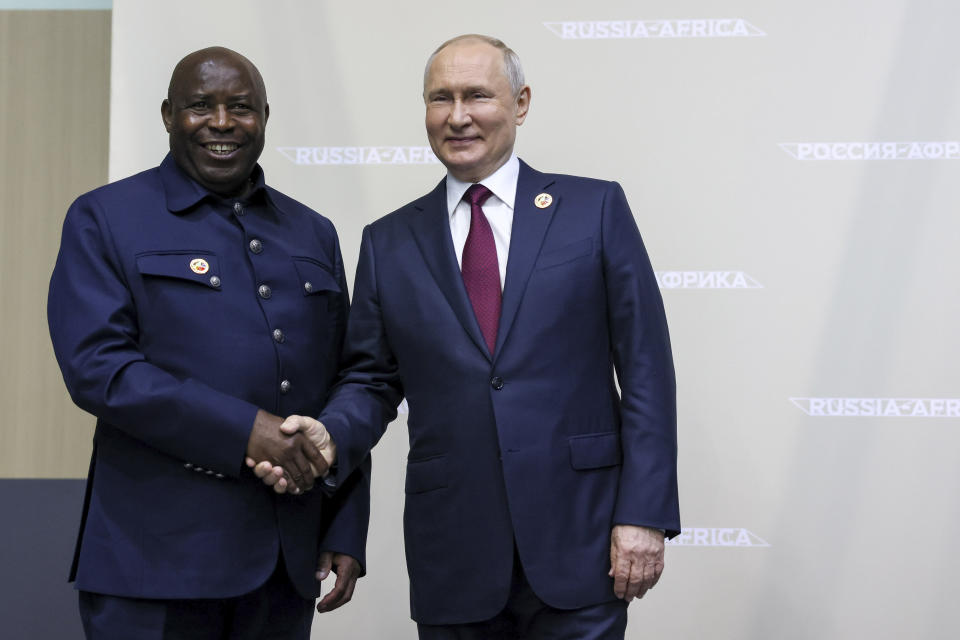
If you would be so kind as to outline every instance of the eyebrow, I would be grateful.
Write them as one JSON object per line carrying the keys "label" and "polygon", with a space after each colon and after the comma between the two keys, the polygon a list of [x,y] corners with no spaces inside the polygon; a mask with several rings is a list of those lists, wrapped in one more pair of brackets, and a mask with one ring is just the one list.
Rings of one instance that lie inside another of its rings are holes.
{"label": "eyebrow", "polygon": [[[229,102],[240,101],[253,101],[257,99],[254,93],[246,93],[244,94],[238,94],[227,96],[226,100]],[[214,94],[210,93],[195,93],[185,96],[186,100],[208,99]]]}
{"label": "eyebrow", "polygon": [[452,89],[443,87],[437,88],[426,93],[427,97],[438,95],[471,94],[476,93],[490,94],[493,93],[488,87],[478,86],[470,86],[466,87],[460,87]]}

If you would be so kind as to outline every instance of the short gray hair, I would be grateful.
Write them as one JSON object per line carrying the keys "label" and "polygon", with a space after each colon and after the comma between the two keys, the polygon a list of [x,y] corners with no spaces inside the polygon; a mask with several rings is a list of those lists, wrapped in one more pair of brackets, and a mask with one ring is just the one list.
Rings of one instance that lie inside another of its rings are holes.
{"label": "short gray hair", "polygon": [[504,74],[507,78],[513,94],[516,97],[525,84],[525,79],[519,56],[501,40],[489,36],[478,34],[465,34],[450,39],[441,44],[430,56],[427,61],[424,72],[424,94],[426,91],[426,87],[431,65],[438,53],[450,45],[465,40],[477,40],[488,44],[501,51],[503,55],[504,69]]}

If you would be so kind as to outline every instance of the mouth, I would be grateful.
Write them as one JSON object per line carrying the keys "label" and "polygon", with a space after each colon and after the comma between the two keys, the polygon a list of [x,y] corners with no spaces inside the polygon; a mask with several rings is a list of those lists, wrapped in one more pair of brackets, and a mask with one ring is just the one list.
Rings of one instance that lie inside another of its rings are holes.
{"label": "mouth", "polygon": [[470,144],[480,139],[476,136],[452,136],[446,138],[446,142],[453,146],[465,146]]}
{"label": "mouth", "polygon": [[215,155],[220,156],[226,156],[231,154],[239,148],[239,145],[235,143],[204,143],[202,146]]}

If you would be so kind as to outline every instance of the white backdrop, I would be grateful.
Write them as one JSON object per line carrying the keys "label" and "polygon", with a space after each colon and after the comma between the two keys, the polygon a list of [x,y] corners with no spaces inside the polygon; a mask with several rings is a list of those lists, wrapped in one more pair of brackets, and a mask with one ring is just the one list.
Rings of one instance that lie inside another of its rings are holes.
{"label": "white backdrop", "polygon": [[[681,511],[686,531],[667,549],[666,572],[658,587],[631,608],[628,638],[949,638],[960,628],[955,577],[960,571],[960,408],[958,276],[960,132],[958,4],[955,0],[809,0],[803,3],[754,0],[486,2],[474,5],[418,0],[396,3],[223,0],[151,3],[114,0],[110,175],[113,180],[157,164],[167,149],[158,109],[174,64],[192,50],[217,43],[238,50],[257,64],[266,80],[272,113],[262,162],[269,182],[331,218],[338,227],[351,280],[362,226],[428,190],[444,175],[441,165],[425,161],[421,86],[424,61],[441,41],[464,32],[500,36],[521,55],[533,92],[531,113],[518,135],[518,154],[536,168],[617,180],[623,183],[661,281],[673,337],[679,386]],[[369,570],[348,607],[316,619],[315,638],[413,638],[400,531],[407,431],[402,416],[375,451]]]}

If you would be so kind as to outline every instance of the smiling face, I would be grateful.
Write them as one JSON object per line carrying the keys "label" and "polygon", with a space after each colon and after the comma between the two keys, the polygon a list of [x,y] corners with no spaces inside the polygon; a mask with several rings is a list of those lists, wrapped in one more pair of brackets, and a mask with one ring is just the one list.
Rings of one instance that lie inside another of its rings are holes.
{"label": "smiling face", "polygon": [[167,99],[162,102],[161,113],[169,137],[170,151],[178,166],[202,186],[219,195],[226,197],[242,195],[248,187],[248,179],[264,147],[266,123],[269,113],[263,82],[255,67],[245,58],[228,49],[210,48],[190,54],[179,63],[173,73]]}
{"label": "smiling face", "polygon": [[453,176],[466,182],[477,182],[489,176],[508,160],[512,152],[516,135],[516,127],[523,123],[529,107],[530,89],[524,85],[515,96],[505,73],[503,52],[481,40],[467,39],[454,42],[438,52],[430,65],[424,88],[426,110],[425,125],[432,150]]}

